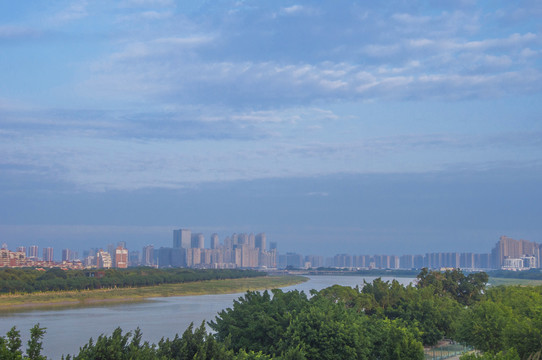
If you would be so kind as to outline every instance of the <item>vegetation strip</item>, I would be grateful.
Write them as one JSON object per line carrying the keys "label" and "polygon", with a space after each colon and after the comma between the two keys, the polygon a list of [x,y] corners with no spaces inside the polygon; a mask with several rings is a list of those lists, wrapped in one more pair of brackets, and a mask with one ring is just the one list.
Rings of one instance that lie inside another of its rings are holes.
{"label": "vegetation strip", "polygon": [[254,270],[230,269],[194,269],[180,268],[158,269],[143,267],[119,269],[67,270],[52,268],[47,270],[39,268],[22,268],[18,269],[10,268],[0,269],[0,293],[28,293],[50,291],[88,290],[97,289],[124,288],[143,287],[164,284],[173,284],[193,282],[197,281],[257,277],[265,277],[267,273]]}
{"label": "vegetation strip", "polygon": [[0,310],[13,310],[29,308],[58,306],[93,305],[98,303],[143,301],[150,298],[157,297],[182,296],[212,294],[239,293],[249,290],[259,290],[277,288],[296,284],[304,282],[308,279],[300,276],[271,276],[267,277],[243,278],[233,279],[200,281],[181,284],[165,284],[154,286],[134,288],[125,288],[71,291],[52,291],[39,293],[21,294],[10,294],[0,296]]}

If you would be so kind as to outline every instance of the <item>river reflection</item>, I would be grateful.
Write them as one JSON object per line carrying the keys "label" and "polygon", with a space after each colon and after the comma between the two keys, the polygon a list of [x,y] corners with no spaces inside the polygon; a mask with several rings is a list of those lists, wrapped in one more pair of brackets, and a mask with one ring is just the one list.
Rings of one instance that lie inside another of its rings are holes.
{"label": "river reflection", "polygon": [[[197,327],[204,321],[213,320],[217,313],[221,310],[232,306],[233,300],[243,295],[239,294],[206,295],[162,298],[155,298],[145,302],[100,305],[91,307],[44,310],[33,310],[15,313],[0,313],[0,333],[3,337],[11,327],[15,326],[20,330],[24,345],[28,339],[28,330],[37,323],[42,327],[48,328],[44,340],[44,349],[43,353],[51,359],[60,359],[62,354],[75,354],[91,337],[95,339],[101,334],[109,334],[119,326],[125,331],[133,330],[139,327],[142,331],[144,339],[152,343],[156,343],[163,337],[173,338],[177,333],[182,334],[192,321]],[[350,286],[362,285],[364,279],[369,283],[377,277],[346,276],[312,276],[308,282],[283,288],[284,292],[296,289],[308,294],[311,289],[320,290],[335,284]],[[405,284],[412,282],[414,278],[396,278],[400,283]],[[391,276],[382,280],[393,280]]]}

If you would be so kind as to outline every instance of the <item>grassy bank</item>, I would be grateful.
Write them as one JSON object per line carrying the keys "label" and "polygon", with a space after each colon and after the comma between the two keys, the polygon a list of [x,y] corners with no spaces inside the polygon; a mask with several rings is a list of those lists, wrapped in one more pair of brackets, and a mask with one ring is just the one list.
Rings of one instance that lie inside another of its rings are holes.
{"label": "grassy bank", "polygon": [[490,276],[489,281],[490,286],[511,285],[522,285],[537,286],[542,285],[542,280],[526,279],[504,278],[499,278],[491,277]]}
{"label": "grassy bank", "polygon": [[24,294],[0,295],[0,311],[13,311],[31,308],[93,305],[98,303],[142,301],[149,298],[156,297],[181,296],[212,294],[237,293],[249,290],[258,290],[278,288],[301,283],[309,279],[299,276],[270,276],[264,277],[201,281],[181,284],[167,284],[149,287],[70,291],[48,292]]}

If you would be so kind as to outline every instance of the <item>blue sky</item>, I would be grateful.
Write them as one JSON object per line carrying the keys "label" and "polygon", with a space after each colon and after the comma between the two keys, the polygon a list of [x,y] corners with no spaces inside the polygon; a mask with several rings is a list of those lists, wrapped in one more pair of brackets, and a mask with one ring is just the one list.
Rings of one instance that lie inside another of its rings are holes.
{"label": "blue sky", "polygon": [[173,228],[186,227],[203,233],[266,232],[270,240],[279,242],[279,250],[326,255],[345,252],[402,254],[435,251],[488,251],[501,235],[542,242],[542,142],[541,1],[396,1],[376,2],[127,0],[114,2],[98,1],[5,1],[0,4],[0,238],[13,248],[19,244],[79,248],[123,240],[136,249],[145,244],[170,246]]}

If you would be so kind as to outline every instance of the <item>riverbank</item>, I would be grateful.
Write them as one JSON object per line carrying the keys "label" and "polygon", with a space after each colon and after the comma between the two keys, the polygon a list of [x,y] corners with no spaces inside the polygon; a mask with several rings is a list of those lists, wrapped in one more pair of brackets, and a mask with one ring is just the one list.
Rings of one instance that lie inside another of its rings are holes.
{"label": "riverbank", "polygon": [[505,278],[502,278],[490,277],[488,283],[489,286],[499,286],[503,285],[508,286],[520,285],[525,286],[538,286],[542,285],[542,280],[532,279]]}
{"label": "riverbank", "polygon": [[265,277],[218,280],[211,280],[177,284],[166,284],[149,287],[70,291],[45,292],[37,293],[0,295],[0,311],[19,311],[27,309],[59,307],[84,306],[92,306],[99,304],[144,301],[150,298],[159,297],[238,293],[250,290],[259,290],[279,288],[302,283],[308,280],[305,276],[269,276]]}

